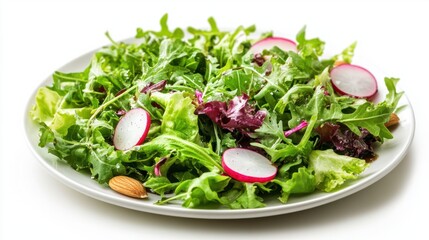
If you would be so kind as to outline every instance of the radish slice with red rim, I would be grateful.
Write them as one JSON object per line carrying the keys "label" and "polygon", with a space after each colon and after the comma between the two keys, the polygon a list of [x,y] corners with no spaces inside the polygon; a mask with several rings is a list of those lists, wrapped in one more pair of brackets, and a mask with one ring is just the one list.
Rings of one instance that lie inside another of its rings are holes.
{"label": "radish slice with red rim", "polygon": [[374,96],[377,92],[378,88],[376,79],[372,73],[363,67],[351,64],[340,64],[332,69],[330,73],[331,80],[334,90],[338,93],[342,95],[346,95],[358,98],[370,98]]}
{"label": "radish slice with red rim", "polygon": [[242,182],[267,182],[275,178],[277,171],[277,167],[273,165],[271,161],[262,155],[254,151],[248,149],[240,148],[232,148],[225,151],[222,156],[222,165],[226,173],[232,178]]}
{"label": "radish slice with red rim", "polygon": [[116,127],[113,138],[113,143],[116,149],[121,150],[127,150],[133,147],[142,143],[145,139],[148,133],[151,121],[150,116],[147,111],[141,108],[136,108],[129,111],[121,118]]}
{"label": "radish slice with red rim", "polygon": [[259,41],[252,45],[250,49],[251,53],[255,54],[260,53],[264,50],[268,50],[276,46],[283,50],[284,51],[290,51],[297,52],[297,44],[292,40],[286,38],[278,37],[269,37]]}

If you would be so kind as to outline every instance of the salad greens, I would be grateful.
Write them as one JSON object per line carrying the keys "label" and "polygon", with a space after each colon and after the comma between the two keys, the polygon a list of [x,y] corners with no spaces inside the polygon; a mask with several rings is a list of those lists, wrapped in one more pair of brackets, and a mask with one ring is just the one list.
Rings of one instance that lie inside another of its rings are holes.
{"label": "salad greens", "polygon": [[[384,78],[388,91],[384,101],[378,103],[337,94],[331,85],[329,72],[337,61],[351,62],[356,44],[352,44],[339,54],[327,59],[322,58],[325,42],[317,38],[307,38],[304,27],[296,36],[298,52],[284,51],[277,47],[267,49],[259,56],[250,53],[249,48],[258,40],[272,36],[272,32],[255,35],[255,26],[245,27],[241,26],[232,31],[221,31],[213,18],[209,18],[209,30],[188,27],[187,32],[179,28],[169,30],[166,14],[161,20],[161,31],[148,31],[138,28],[134,43],[116,42],[107,34],[112,44],[96,51],[87,67],[80,72],[54,72],[52,85],[42,87],[38,90],[31,116],[40,126],[40,147],[47,147],[49,152],[79,171],[88,171],[93,179],[104,185],[115,175],[127,175],[143,182],[149,190],[161,196],[160,205],[178,201],[186,208],[257,208],[265,206],[264,199],[274,196],[283,204],[294,194],[309,194],[315,191],[336,191],[347,181],[357,178],[370,164],[365,158],[375,156],[373,145],[394,137],[384,125],[395,110],[402,93],[396,90],[397,78]],[[279,168],[276,179],[265,183],[246,183],[237,181],[224,174],[221,162],[222,152],[233,147],[250,148],[266,156]],[[114,129],[123,114],[129,110],[138,107],[143,108],[150,114],[151,122],[149,133],[144,143],[125,151],[116,150],[112,143]]]}

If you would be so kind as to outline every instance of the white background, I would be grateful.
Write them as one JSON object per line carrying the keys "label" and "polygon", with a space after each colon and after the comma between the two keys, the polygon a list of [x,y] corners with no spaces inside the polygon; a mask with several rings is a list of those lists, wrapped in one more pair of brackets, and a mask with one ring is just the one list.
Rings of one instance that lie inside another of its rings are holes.
{"label": "white background", "polygon": [[[426,137],[428,133],[428,81],[429,31],[427,26],[429,5],[424,1],[272,1],[268,0],[250,1],[187,1],[183,0],[169,1],[93,0],[47,1],[1,0],[0,69],[1,94],[0,123],[1,150],[0,239],[137,239],[371,239],[384,239],[414,236],[427,237],[428,191],[428,150]],[[369,62],[389,75],[402,78],[398,87],[405,90],[414,108],[416,120],[415,138],[408,154],[398,166],[384,178],[366,189],[338,201],[316,208],[286,215],[265,218],[241,220],[199,220],[160,216],[126,209],[108,204],[83,195],[67,187],[51,176],[34,157],[27,146],[23,129],[24,110],[29,97],[39,84],[56,69],[79,55],[109,43],[103,34],[108,30],[112,37],[119,40],[133,36],[137,27],[145,29],[159,29],[158,21],[164,13],[169,13],[169,22],[172,27],[208,26],[206,21],[209,16],[215,17],[221,29],[254,24],[261,30],[278,29],[293,38],[298,30],[306,24],[308,37],[319,37],[327,42],[326,51],[338,52],[352,42],[358,40],[355,62]]]}

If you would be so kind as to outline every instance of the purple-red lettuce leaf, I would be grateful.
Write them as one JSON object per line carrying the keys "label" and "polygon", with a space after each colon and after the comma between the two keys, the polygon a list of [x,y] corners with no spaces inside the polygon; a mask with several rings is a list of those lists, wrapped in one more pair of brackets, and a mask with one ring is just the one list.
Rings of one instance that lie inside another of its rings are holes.
{"label": "purple-red lettuce leaf", "polygon": [[266,112],[261,110],[257,110],[252,106],[248,102],[249,98],[246,94],[242,94],[244,95],[235,97],[227,103],[219,101],[212,101],[201,104],[197,109],[197,114],[202,115],[206,115],[214,122],[223,129],[226,129],[232,132],[232,131],[236,130],[242,133],[252,132],[262,126],[262,124],[266,115]]}
{"label": "purple-red lettuce leaf", "polygon": [[154,91],[161,91],[165,88],[167,81],[165,80],[161,80],[160,82],[154,83],[151,82],[147,85],[141,90],[141,93],[148,93]]}
{"label": "purple-red lettuce leaf", "polygon": [[374,143],[379,140],[367,130],[363,128],[360,128],[360,135],[355,134],[355,133],[346,127],[342,125],[331,123],[326,123],[316,128],[316,130],[320,137],[319,148],[323,149],[327,149],[332,148],[335,152],[340,154],[363,159],[371,159],[375,157],[374,146],[373,148]]}

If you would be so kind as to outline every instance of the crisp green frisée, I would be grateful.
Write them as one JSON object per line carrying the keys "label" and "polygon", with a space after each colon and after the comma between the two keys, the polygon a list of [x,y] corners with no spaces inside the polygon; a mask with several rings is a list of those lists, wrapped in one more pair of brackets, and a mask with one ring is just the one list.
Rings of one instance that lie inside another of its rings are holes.
{"label": "crisp green fris\u00e9e", "polygon": [[[396,109],[403,92],[396,91],[397,78],[384,78],[387,94],[375,103],[368,98],[343,93],[332,83],[340,70],[341,76],[356,76],[356,68],[338,68],[338,61],[351,66],[355,43],[333,57],[323,57],[324,42],[318,38],[307,38],[305,28],[298,32],[294,40],[276,37],[270,32],[257,34],[255,26],[246,27],[240,26],[232,31],[220,31],[213,18],[209,18],[209,29],[169,29],[166,14],[161,20],[161,29],[157,31],[137,30],[135,42],[116,42],[108,35],[112,44],[95,51],[86,68],[76,72],[54,72],[51,85],[39,88],[30,115],[40,128],[39,146],[80,172],[86,172],[103,187],[115,176],[127,176],[141,181],[149,193],[149,199],[155,194],[160,196],[158,204],[179,204],[187,208],[225,208],[240,209],[264,207],[268,199],[276,198],[285,204],[296,195],[336,191],[359,177],[372,164],[367,160],[376,157],[376,148],[395,136],[385,124]],[[297,49],[285,49],[285,44]]]}

